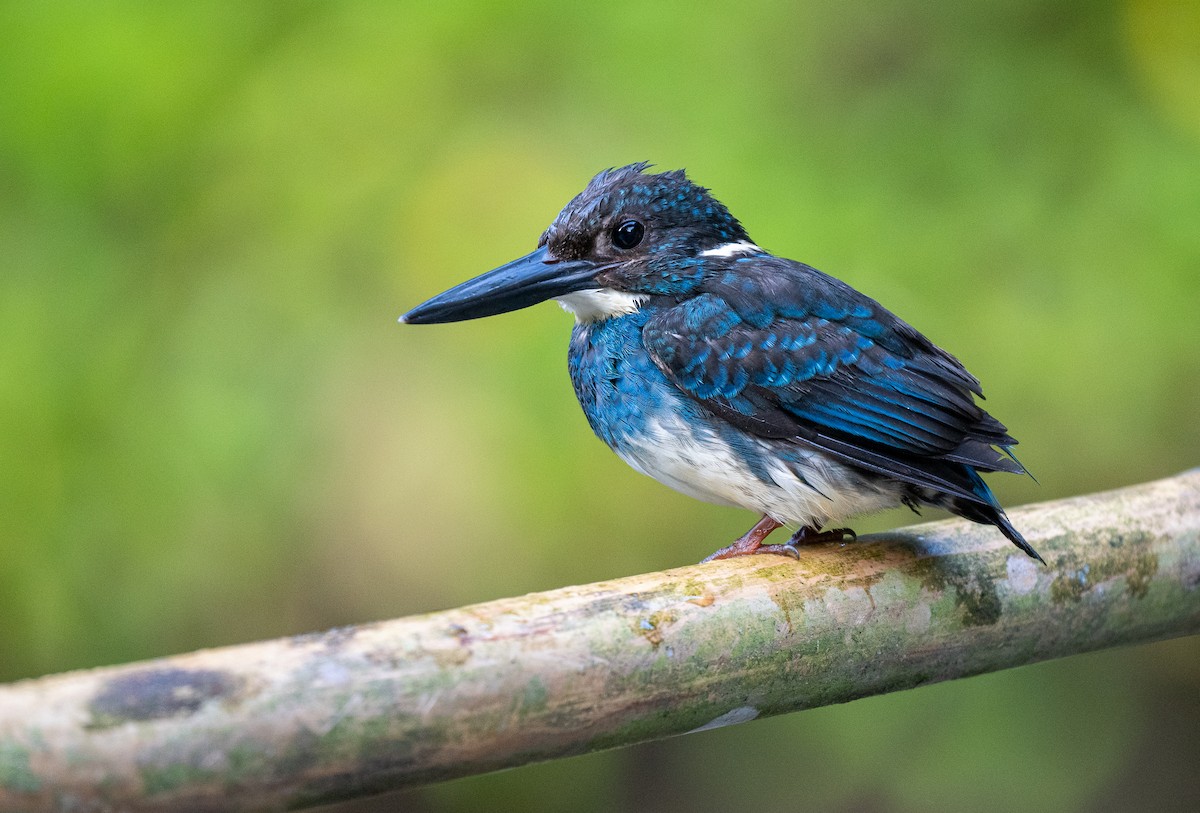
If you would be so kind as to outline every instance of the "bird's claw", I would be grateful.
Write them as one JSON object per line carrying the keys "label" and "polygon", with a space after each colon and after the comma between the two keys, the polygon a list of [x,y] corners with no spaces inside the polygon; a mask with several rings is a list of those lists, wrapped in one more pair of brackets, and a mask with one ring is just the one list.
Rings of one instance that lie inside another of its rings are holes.
{"label": "bird's claw", "polygon": [[833,542],[842,543],[857,541],[857,533],[852,528],[835,528],[822,531],[807,526],[802,528],[793,534],[788,544],[797,546],[803,545]]}
{"label": "bird's claw", "polygon": [[762,540],[767,537],[770,533],[781,526],[781,524],[765,514],[749,531],[730,545],[718,550],[701,560],[701,564],[720,559],[726,559],[756,553],[762,546]]}
{"label": "bird's claw", "polygon": [[786,544],[762,545],[762,540],[773,530],[779,527],[779,523],[765,516],[756,526],[732,544],[716,551],[701,561],[702,564],[717,560],[747,555],[768,554],[789,556],[797,560],[801,558],[799,549],[801,545],[836,542],[843,543],[857,540],[857,534],[850,528],[839,528],[822,531],[812,526],[804,526],[794,533]]}

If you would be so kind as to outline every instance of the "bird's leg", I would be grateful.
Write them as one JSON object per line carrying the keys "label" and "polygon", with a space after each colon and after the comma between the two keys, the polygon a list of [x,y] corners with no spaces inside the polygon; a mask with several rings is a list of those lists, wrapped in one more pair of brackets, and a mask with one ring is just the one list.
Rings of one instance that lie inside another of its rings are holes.
{"label": "bird's leg", "polygon": [[[760,551],[763,547],[763,540],[772,532],[782,525],[770,517],[764,515],[751,529],[729,546],[719,549],[701,561],[704,563],[719,559],[723,559],[752,554]],[[772,547],[783,547],[781,546],[768,546]]]}
{"label": "bird's leg", "polygon": [[803,526],[793,534],[786,544],[776,545],[764,545],[757,548],[753,553],[785,555],[800,559],[798,546],[829,542],[844,542],[848,536],[851,542],[857,538],[856,534],[851,528],[839,528],[822,531],[814,526]]}

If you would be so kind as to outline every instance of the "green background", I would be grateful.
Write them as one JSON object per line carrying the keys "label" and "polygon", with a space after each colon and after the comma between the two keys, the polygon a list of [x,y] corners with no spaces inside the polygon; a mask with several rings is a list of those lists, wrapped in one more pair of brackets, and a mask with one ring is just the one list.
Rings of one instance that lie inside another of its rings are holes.
{"label": "green background", "polygon": [[[395,317],[431,294],[528,251],[556,212],[600,168],[643,160],[686,169],[730,207],[761,246],[830,271],[881,301],[960,357],[984,381],[989,407],[1021,439],[1020,456],[1040,479],[991,478],[1006,505],[1105,489],[1173,474],[1200,463],[1200,4],[1193,2],[1007,2],[609,3],[571,10],[561,3],[6,3],[0,6],[0,681],[437,609],[693,562],[748,528],[755,516],[694,502],[629,470],[588,432],[564,371],[569,318],[551,303],[489,320],[430,328],[399,327]],[[1200,644],[1194,639],[1086,656],[624,750],[464,780],[346,809],[471,810],[1049,810],[1200,809]],[[910,521],[898,512],[855,522],[861,532]]]}

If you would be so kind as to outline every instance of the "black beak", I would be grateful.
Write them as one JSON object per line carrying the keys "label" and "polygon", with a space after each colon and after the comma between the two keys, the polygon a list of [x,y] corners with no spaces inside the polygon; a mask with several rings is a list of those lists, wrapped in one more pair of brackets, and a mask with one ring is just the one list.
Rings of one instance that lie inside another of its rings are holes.
{"label": "black beak", "polygon": [[416,307],[401,317],[399,322],[411,324],[427,324],[451,322],[485,317],[519,309],[574,292],[596,287],[595,277],[601,267],[586,260],[564,261],[553,258],[543,246],[527,255],[458,285]]}

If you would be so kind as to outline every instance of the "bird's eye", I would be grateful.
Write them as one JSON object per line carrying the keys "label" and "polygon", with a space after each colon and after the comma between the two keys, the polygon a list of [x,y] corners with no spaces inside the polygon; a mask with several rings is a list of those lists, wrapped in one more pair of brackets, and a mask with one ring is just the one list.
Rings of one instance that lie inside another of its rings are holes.
{"label": "bird's eye", "polygon": [[612,242],[617,248],[626,250],[634,248],[642,241],[645,231],[643,224],[639,221],[630,219],[622,222],[612,229]]}

